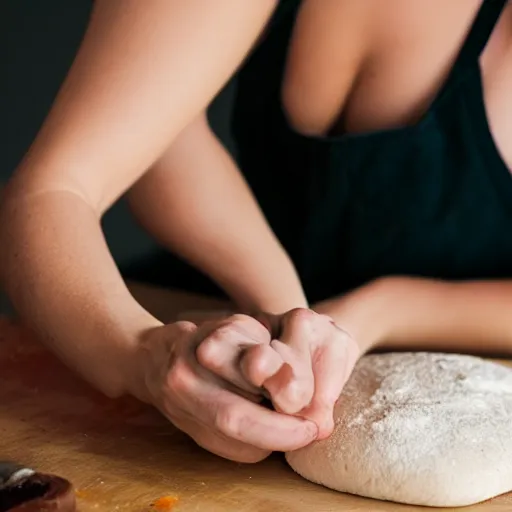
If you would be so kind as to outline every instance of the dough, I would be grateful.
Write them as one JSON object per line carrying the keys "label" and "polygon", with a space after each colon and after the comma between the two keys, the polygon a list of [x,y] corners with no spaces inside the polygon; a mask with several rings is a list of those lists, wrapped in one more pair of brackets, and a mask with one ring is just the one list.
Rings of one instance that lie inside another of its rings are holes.
{"label": "dough", "polygon": [[336,427],[331,437],[285,455],[289,465],[304,478],[336,490],[373,498],[418,505],[447,507],[473,504],[512,490],[512,369],[476,357],[433,353],[391,353],[362,357],[336,405],[335,412]]}

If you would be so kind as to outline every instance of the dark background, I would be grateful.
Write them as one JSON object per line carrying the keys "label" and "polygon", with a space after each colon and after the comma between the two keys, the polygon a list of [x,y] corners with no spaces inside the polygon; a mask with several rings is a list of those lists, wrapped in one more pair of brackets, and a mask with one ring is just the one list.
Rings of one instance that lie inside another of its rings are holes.
{"label": "dark background", "polygon": [[[0,83],[0,116],[2,128],[0,143],[0,183],[6,182],[36,135],[71,64],[84,32],[93,0],[1,0],[0,5],[0,46],[2,69]],[[106,214],[103,222],[106,238],[114,257],[125,276],[164,285],[172,281],[171,274],[186,273],[187,269],[159,247],[134,223],[126,206],[122,200]],[[231,105],[236,83],[233,79],[215,100],[209,111],[210,122],[214,130],[232,153],[234,152],[229,130]]]}

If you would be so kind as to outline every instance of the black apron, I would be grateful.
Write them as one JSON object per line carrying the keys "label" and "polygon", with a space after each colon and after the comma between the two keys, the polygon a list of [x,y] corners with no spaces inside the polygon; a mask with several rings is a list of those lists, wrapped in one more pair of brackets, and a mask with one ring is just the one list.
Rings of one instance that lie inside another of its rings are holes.
{"label": "black apron", "polygon": [[[512,177],[492,138],[484,104],[479,58],[506,4],[506,0],[484,0],[448,78],[428,110],[416,124],[403,128],[329,137],[308,137],[295,132],[286,122],[280,98],[280,92],[287,51],[300,0],[281,0],[263,41],[240,70],[232,120],[232,129],[240,168],[258,200],[271,226],[295,263],[307,295],[311,302],[341,294],[381,276],[392,275],[420,276],[454,280],[512,277]],[[174,256],[167,253],[157,256],[142,270],[133,265],[125,274],[129,277],[201,293],[220,294],[219,290],[209,279]]]}
{"label": "black apron", "polygon": [[413,126],[360,134],[343,134],[339,136],[311,137],[298,134],[287,124],[280,99],[280,90],[287,49],[299,1],[282,2],[266,38],[241,71],[233,121],[233,131],[239,154],[239,164],[261,205],[270,223],[295,263],[309,299],[313,302],[348,291],[380,276],[405,275],[457,280],[463,279],[512,277],[512,177],[492,138],[484,104],[479,58],[506,4],[506,0],[484,0],[449,76],[428,110]]}

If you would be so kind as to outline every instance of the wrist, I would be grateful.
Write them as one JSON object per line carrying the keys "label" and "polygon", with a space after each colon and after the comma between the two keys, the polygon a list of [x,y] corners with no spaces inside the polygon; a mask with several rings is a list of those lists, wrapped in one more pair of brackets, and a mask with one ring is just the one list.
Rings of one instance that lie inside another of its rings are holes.
{"label": "wrist", "polygon": [[120,383],[121,394],[128,394],[143,402],[148,403],[152,402],[151,396],[147,384],[147,374],[151,363],[150,359],[152,351],[152,347],[163,328],[163,324],[156,321],[154,323],[143,328],[127,342],[122,345],[120,359],[125,363],[121,367]]}
{"label": "wrist", "polygon": [[248,277],[243,289],[237,289],[235,294],[234,290],[224,289],[242,312],[251,315],[258,313],[273,315],[282,315],[293,309],[300,308],[309,308],[309,304],[299,279],[290,262],[290,267],[283,269],[278,273],[274,267],[262,275],[256,276],[256,280],[251,281]]}
{"label": "wrist", "polygon": [[347,328],[351,335],[356,341],[359,346],[362,355],[378,347],[381,341],[386,338],[389,327],[387,312],[387,303],[386,299],[388,283],[386,280],[378,279],[360,287],[351,293],[351,300],[347,307],[348,311],[346,316],[350,319]]}
{"label": "wrist", "polygon": [[[371,347],[378,348],[384,344],[393,343],[400,339],[410,339],[414,338],[417,328],[421,323],[421,313],[432,300],[438,303],[450,292],[450,286],[443,282],[426,281],[422,278],[402,276],[391,276],[378,279],[374,284],[377,321],[380,327],[379,335]],[[420,319],[416,316],[420,311]],[[441,283],[442,289],[438,288]]]}
{"label": "wrist", "polygon": [[364,296],[362,309],[364,309],[363,334],[361,341],[364,352],[368,352],[380,347],[391,336],[394,329],[397,293],[395,293],[396,279],[392,277],[382,277],[371,282],[364,287],[361,292]]}
{"label": "wrist", "polygon": [[290,311],[297,309],[307,309],[310,307],[304,295],[296,294],[294,296],[282,298],[274,301],[262,301],[254,302],[252,305],[240,308],[241,312],[254,318],[264,325],[271,333],[275,332],[279,325],[283,316]]}
{"label": "wrist", "polygon": [[314,307],[315,311],[329,316],[354,339],[358,346],[362,355],[376,348],[387,338],[392,329],[392,317],[389,312],[394,309],[389,300],[390,290],[392,286],[392,280],[388,278],[379,278],[356,289],[341,297],[330,299],[319,304]]}
{"label": "wrist", "polygon": [[304,295],[296,294],[294,296],[284,297],[268,298],[265,300],[256,300],[252,302],[244,304],[240,302],[239,306],[241,311],[251,316],[263,315],[280,316],[294,309],[301,308],[308,309],[309,305],[307,300]]}

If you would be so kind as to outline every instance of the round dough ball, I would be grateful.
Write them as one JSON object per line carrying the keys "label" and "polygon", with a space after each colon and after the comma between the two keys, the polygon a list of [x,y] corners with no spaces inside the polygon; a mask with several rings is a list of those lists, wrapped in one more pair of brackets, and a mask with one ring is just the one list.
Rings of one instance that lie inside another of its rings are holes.
{"label": "round dough ball", "polygon": [[373,498],[418,505],[446,507],[470,505],[512,490],[512,369],[472,356],[429,353],[390,353],[364,356],[358,363],[335,407],[336,428],[329,438],[285,455],[289,465],[304,478],[336,490]]}

